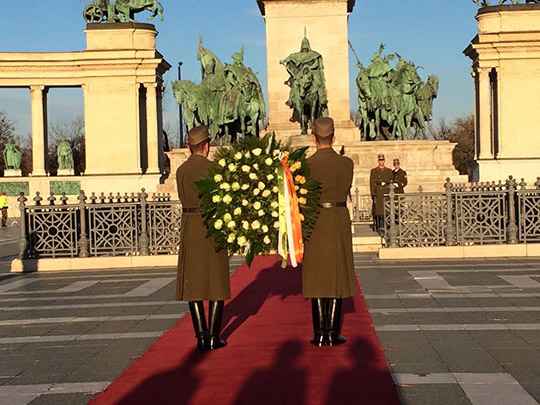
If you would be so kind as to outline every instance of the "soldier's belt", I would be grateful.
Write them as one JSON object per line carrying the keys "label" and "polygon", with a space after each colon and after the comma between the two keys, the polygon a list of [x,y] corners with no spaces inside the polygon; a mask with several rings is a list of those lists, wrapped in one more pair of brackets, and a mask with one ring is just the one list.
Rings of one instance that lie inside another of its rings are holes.
{"label": "soldier's belt", "polygon": [[182,209],[182,213],[185,214],[196,214],[200,213],[200,208],[198,207],[183,207]]}
{"label": "soldier's belt", "polygon": [[346,202],[323,202],[318,205],[322,208],[334,208],[345,207],[347,206]]}

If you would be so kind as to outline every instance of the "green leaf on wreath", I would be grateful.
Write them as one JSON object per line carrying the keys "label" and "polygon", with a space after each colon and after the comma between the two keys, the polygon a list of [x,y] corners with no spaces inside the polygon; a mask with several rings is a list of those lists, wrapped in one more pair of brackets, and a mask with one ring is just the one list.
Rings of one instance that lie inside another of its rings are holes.
{"label": "green leaf on wreath", "polygon": [[295,160],[301,159],[299,158],[305,154],[305,152],[310,148],[308,147],[302,147],[304,148],[297,149],[292,152],[289,156],[289,160]]}
{"label": "green leaf on wreath", "polygon": [[211,179],[203,178],[195,183],[201,192],[205,193],[209,193],[217,189],[218,185],[215,181]]}

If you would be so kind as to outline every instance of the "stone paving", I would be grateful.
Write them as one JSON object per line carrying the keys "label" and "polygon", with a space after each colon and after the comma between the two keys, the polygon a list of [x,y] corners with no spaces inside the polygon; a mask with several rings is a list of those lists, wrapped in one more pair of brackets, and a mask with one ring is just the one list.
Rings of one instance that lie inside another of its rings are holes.
{"label": "stone paving", "polygon": [[[540,259],[501,259],[497,260],[380,262],[374,255],[355,255],[355,265],[378,335],[399,389],[403,404],[537,404],[540,399]],[[0,404],[84,404],[102,390],[182,317],[187,309],[187,304],[173,301],[175,268],[163,268],[14,275],[9,273],[9,259],[0,262]],[[242,262],[235,257],[230,265],[233,270]]]}

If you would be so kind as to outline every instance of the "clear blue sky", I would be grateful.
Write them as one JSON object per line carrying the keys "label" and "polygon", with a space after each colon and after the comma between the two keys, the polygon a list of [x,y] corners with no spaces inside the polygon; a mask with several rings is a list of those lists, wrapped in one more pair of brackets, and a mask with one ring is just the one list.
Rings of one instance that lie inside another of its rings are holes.
{"label": "clear blue sky", "polygon": [[[470,75],[471,63],[462,53],[476,33],[477,26],[474,17],[478,8],[469,0],[452,1],[440,0],[357,0],[349,24],[350,39],[365,66],[381,42],[389,53],[395,52],[423,67],[419,74],[425,79],[431,73],[440,77],[440,92],[434,106],[435,123],[443,118],[449,120],[472,113],[473,82]],[[169,82],[176,79],[176,68],[178,61],[184,61],[183,78],[199,82],[200,70],[196,56],[199,34],[203,35],[207,47],[212,50],[225,62],[229,62],[231,54],[245,44],[245,63],[259,73],[262,85],[266,86],[265,30],[263,19],[254,0],[160,0],[165,8],[165,22],[156,21],[158,32],[158,49],[174,67],[165,77]],[[82,10],[91,0],[3,0],[0,22],[0,52],[40,52],[85,50],[85,40]],[[24,89],[0,89],[0,110],[5,110],[16,124],[17,133],[24,136],[30,133],[30,102],[29,91]],[[49,121],[61,121],[83,114],[82,90],[51,90],[49,98]],[[165,102],[165,121],[173,126],[177,116],[175,103],[171,95]],[[356,108],[356,88],[353,81],[357,71],[351,54],[351,107]],[[141,22],[147,17],[139,14]]]}

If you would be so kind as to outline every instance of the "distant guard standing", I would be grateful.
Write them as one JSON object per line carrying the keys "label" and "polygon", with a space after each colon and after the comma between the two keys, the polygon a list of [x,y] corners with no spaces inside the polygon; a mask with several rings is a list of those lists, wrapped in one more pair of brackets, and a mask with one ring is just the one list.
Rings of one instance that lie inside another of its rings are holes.
{"label": "distant guard standing", "polygon": [[351,223],[346,201],[353,181],[353,161],[347,157],[341,156],[333,150],[332,145],[334,141],[334,122],[330,117],[316,119],[314,123],[314,139],[317,149],[316,153],[307,160],[311,173],[311,177],[321,184],[320,213],[310,238],[306,241],[303,270],[303,295],[312,300],[313,336],[311,343],[316,346],[334,346],[347,342],[341,334],[342,318],[342,299],[356,295],[356,282],[353,259]]}
{"label": "distant guard standing", "polygon": [[395,186],[394,193],[400,194],[404,194],[404,188],[407,186],[408,182],[407,176],[407,172],[400,168],[400,160],[396,158],[393,161],[394,170],[392,170],[393,174],[393,182]]}
{"label": "distant guard standing", "polygon": [[375,222],[375,229],[381,236],[384,232],[384,195],[389,193],[389,187],[393,180],[393,171],[385,166],[385,158],[384,154],[378,154],[378,166],[370,171],[370,189],[373,202],[373,214]]}
{"label": "distant guard standing", "polygon": [[[182,204],[182,212],[181,235],[178,270],[176,299],[188,301],[197,341],[197,348],[211,350],[218,349],[226,345],[225,341],[220,338],[220,333],[224,304],[224,300],[230,299],[229,265],[227,250],[216,251],[214,238],[205,236],[206,231],[200,211],[200,201],[198,191],[195,183],[211,168],[212,163],[207,158],[210,147],[210,135],[207,126],[200,126],[192,129],[188,135],[188,144],[192,154],[187,161],[177,169],[176,177],[179,197]],[[209,311],[207,324],[204,311],[203,300],[209,300]]]}

